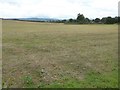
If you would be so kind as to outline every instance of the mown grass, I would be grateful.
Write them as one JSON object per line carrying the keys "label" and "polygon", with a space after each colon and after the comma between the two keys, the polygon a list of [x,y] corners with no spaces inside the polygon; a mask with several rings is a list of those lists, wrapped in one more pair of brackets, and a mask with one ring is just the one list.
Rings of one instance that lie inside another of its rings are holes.
{"label": "mown grass", "polygon": [[3,82],[5,86],[10,87],[25,87],[32,88],[30,87],[43,88],[47,87],[54,88],[59,88],[57,87],[64,88],[64,87],[71,88],[88,88],[95,87],[93,88],[100,87],[114,87],[112,88],[118,87],[118,40],[118,36],[117,25],[67,25],[61,24],[41,23],[37,23],[17,21],[9,21],[5,20],[3,23]]}

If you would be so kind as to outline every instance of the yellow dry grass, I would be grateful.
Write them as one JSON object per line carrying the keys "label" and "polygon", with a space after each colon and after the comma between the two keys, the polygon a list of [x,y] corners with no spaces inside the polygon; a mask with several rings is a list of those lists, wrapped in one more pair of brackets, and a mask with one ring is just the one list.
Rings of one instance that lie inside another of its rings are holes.
{"label": "yellow dry grass", "polygon": [[[28,76],[32,77],[34,84],[37,85],[41,83],[43,83],[46,85],[56,82],[62,83],[59,85],[61,85],[67,82],[65,80],[61,81],[63,77],[68,77],[77,80],[75,85],[74,87],[117,87],[118,80],[117,73],[118,73],[117,69],[118,61],[117,57],[118,53],[118,36],[117,25],[69,25],[53,23],[40,23],[32,22],[14,21],[7,20],[3,21],[3,81],[6,86],[11,87],[26,87],[23,81],[24,76]],[[94,72],[91,77],[87,73],[92,73],[90,72]],[[84,85],[82,82],[81,83],[76,83],[78,81],[83,81],[84,81]],[[67,86],[65,87],[72,87],[72,86],[65,85]],[[96,76],[98,77],[96,82]]]}

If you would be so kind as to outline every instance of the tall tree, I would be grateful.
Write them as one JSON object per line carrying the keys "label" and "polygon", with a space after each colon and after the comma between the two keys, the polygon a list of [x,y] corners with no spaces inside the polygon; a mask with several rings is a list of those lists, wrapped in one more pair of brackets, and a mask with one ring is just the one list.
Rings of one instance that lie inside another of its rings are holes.
{"label": "tall tree", "polygon": [[81,24],[85,23],[85,19],[84,15],[79,13],[77,17],[77,22]]}

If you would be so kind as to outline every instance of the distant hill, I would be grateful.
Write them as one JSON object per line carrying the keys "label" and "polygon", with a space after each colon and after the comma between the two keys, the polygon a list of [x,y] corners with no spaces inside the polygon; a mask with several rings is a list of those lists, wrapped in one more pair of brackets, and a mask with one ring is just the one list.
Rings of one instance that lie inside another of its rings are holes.
{"label": "distant hill", "polygon": [[18,20],[31,21],[43,21],[47,22],[54,21],[58,21],[60,19],[48,18],[11,18],[6,20]]}

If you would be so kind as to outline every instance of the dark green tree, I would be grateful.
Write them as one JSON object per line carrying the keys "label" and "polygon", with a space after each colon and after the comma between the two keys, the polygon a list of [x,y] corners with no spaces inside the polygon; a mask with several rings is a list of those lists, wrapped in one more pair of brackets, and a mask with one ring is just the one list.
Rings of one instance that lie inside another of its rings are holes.
{"label": "dark green tree", "polygon": [[106,17],[103,17],[101,20],[101,21],[104,25],[106,22]]}
{"label": "dark green tree", "polygon": [[109,16],[109,17],[106,18],[106,24],[114,24],[115,22],[114,18],[113,18]]}
{"label": "dark green tree", "polygon": [[102,21],[98,18],[97,17],[94,21],[96,22],[94,23],[100,23]]}
{"label": "dark green tree", "polygon": [[84,15],[79,13],[77,17],[77,22],[81,24],[84,24],[85,23],[85,19]]}
{"label": "dark green tree", "polygon": [[69,19],[69,22],[73,22],[74,21],[71,17],[71,19]]}
{"label": "dark green tree", "polygon": [[115,23],[118,23],[118,17],[115,17]]}
{"label": "dark green tree", "polygon": [[91,21],[89,18],[85,18],[85,23],[89,24]]}

